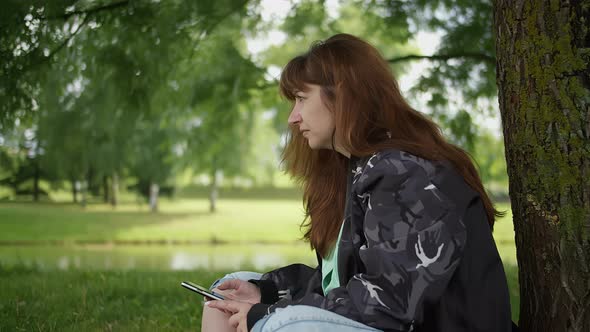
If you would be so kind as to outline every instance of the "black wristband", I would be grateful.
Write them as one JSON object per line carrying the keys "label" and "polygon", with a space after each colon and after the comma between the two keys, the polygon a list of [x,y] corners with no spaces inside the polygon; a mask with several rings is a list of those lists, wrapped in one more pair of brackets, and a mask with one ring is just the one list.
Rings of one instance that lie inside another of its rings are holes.
{"label": "black wristband", "polygon": [[247,330],[250,331],[256,323],[268,313],[268,310],[270,306],[271,305],[259,303],[258,304],[254,304],[249,311],[247,315]]}
{"label": "black wristband", "polygon": [[252,279],[248,282],[255,284],[260,289],[261,297],[261,303],[266,304],[272,304],[276,303],[279,299],[278,293],[278,289],[275,283],[271,280],[260,280]]}

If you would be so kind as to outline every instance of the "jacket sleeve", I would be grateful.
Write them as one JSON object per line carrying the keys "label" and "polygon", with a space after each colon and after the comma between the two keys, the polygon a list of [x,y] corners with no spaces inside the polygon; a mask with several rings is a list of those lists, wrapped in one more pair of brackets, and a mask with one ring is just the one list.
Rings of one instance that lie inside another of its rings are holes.
{"label": "jacket sleeve", "polygon": [[321,292],[321,270],[320,266],[313,268],[303,264],[294,264],[276,269],[263,274],[260,280],[248,280],[255,284],[260,288],[261,294],[261,303],[268,304],[273,304],[280,299],[296,299],[302,295],[312,292]]}
{"label": "jacket sleeve", "polygon": [[331,290],[325,297],[318,293],[310,293],[297,300],[283,299],[272,305],[256,304],[248,315],[248,327],[252,327],[258,319],[280,307],[297,304],[319,307],[381,330],[408,331],[421,322],[425,303],[437,301],[446,287],[461,258],[466,239],[465,227],[462,220],[464,211],[457,211],[453,203],[431,182],[425,164],[410,159],[382,158],[367,165],[356,181],[353,192],[359,199],[360,208],[364,214],[363,229],[366,243],[361,246],[359,256],[367,272],[356,274],[345,284]]}

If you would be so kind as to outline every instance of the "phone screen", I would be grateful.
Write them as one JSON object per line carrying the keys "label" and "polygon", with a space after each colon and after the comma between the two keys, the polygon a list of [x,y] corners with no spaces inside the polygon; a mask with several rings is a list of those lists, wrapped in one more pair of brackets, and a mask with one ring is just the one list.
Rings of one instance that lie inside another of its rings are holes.
{"label": "phone screen", "polygon": [[210,299],[217,300],[223,300],[224,298],[223,296],[217,293],[213,292],[206,288],[196,284],[186,281],[181,283],[182,286],[186,288],[202,295]]}

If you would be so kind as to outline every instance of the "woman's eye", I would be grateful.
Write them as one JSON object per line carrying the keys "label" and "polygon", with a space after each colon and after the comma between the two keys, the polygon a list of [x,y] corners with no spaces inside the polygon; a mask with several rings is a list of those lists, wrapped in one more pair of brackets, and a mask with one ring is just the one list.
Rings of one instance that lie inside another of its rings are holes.
{"label": "woman's eye", "polygon": [[300,96],[295,96],[297,101],[302,102],[304,99],[304,97]]}

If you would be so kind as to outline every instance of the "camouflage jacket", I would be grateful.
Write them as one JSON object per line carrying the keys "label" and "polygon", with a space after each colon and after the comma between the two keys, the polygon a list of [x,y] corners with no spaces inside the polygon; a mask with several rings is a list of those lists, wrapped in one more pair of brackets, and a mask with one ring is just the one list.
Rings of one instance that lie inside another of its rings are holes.
{"label": "camouflage jacket", "polygon": [[509,294],[502,264],[493,239],[484,207],[479,196],[448,163],[429,161],[399,150],[386,150],[361,159],[351,158],[345,217],[338,253],[338,270],[341,285],[324,296],[321,285],[321,258],[317,268],[294,264],[268,272],[257,282],[262,294],[262,302],[253,306],[248,314],[248,327],[252,327],[258,319],[278,308],[296,304],[314,306],[331,311],[380,330],[391,331],[511,331]]}

